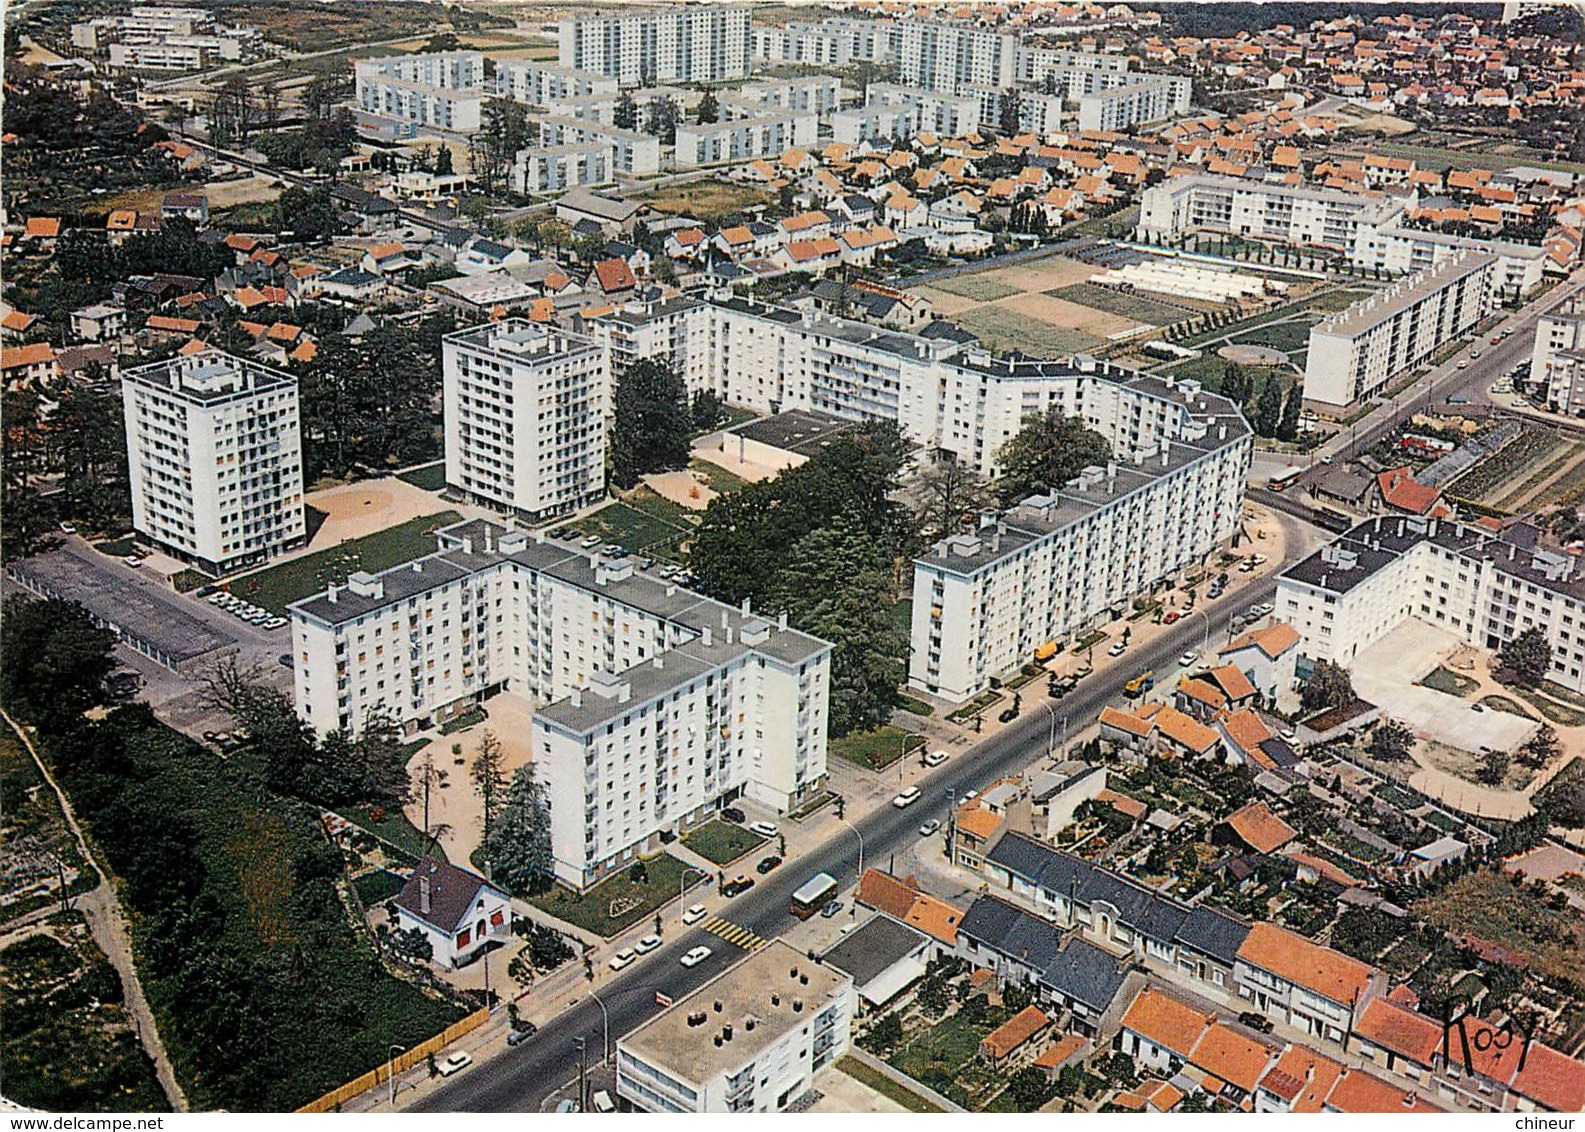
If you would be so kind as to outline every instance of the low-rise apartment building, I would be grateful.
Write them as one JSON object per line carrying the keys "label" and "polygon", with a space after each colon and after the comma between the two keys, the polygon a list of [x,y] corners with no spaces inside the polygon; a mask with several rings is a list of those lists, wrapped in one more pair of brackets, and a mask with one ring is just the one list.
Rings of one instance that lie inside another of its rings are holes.
{"label": "low-rise apartment building", "polygon": [[712,601],[635,567],[633,559],[611,560],[495,523],[475,519],[439,531],[436,552],[373,575],[362,573],[290,606],[297,713],[319,733],[362,730],[371,714],[382,714],[413,730],[434,725],[499,692],[509,691],[533,704],[532,739],[537,770],[550,798],[553,865],[556,880],[582,890],[661,846],[661,840],[710,818],[720,806],[743,796],[784,812],[817,793],[825,781],[830,646],[777,620]]}
{"label": "low-rise apartment building", "polygon": [[474,501],[536,519],[569,512],[605,497],[605,421],[610,392],[604,351],[588,338],[516,318],[455,332],[443,340],[443,402],[447,484]]}
{"label": "low-rise apartment building", "polygon": [[1530,370],[1530,382],[1544,388],[1548,406],[1555,411],[1585,416],[1585,287],[1573,290],[1537,320]]}
{"label": "low-rise apartment building", "polygon": [[550,148],[574,145],[605,145],[611,149],[611,162],[615,169],[637,176],[659,173],[661,149],[658,137],[640,132],[602,124],[595,120],[551,116],[540,120],[540,147]]}
{"label": "low-rise apartment building", "polygon": [[779,156],[790,149],[811,147],[817,142],[818,118],[813,110],[780,112],[754,103],[732,103],[723,98],[722,105],[728,116],[715,123],[678,125],[675,137],[675,160],[679,169],[731,162],[741,162],[769,156]]}
{"label": "low-rise apartment building", "polygon": [[1492,311],[1496,299],[1494,283],[1497,256],[1467,250],[1422,273],[1399,281],[1387,290],[1373,294],[1315,325],[1310,331],[1304,382],[1304,398],[1330,405],[1347,406],[1379,394],[1394,377],[1429,362],[1440,349],[1466,334]]}
{"label": "low-rise apartment building", "polygon": [[[823,118],[841,107],[841,81],[834,77],[816,75],[807,77],[765,81],[747,84],[730,91],[730,101],[777,108],[789,112],[813,113]],[[729,99],[722,98],[723,107]]]}
{"label": "low-rise apartment building", "polygon": [[853,979],[830,965],[817,963],[779,939],[752,954],[622,1038],[616,1043],[617,1095],[645,1112],[731,1113],[779,1112],[811,1090],[816,1075],[850,1049],[852,1020],[857,1008]]}
{"label": "low-rise apartment building", "polygon": [[[1135,126],[1164,119],[1187,112],[1190,104],[1191,82],[1187,77],[1168,76],[1129,75],[1133,81],[1114,86],[1101,82],[1102,88],[1081,96],[1078,106],[1078,128],[1087,131],[1123,131]],[[1100,75],[1112,75],[1116,72],[1089,72]]]}
{"label": "low-rise apartment building", "polygon": [[615,179],[614,148],[602,141],[576,144],[528,147],[518,152],[512,174],[514,186],[523,194],[554,194],[576,187],[609,184]]}
{"label": "low-rise apartment building", "polygon": [[557,104],[616,96],[620,87],[616,78],[592,72],[575,70],[536,61],[504,59],[496,62],[496,90],[500,95],[531,106],[550,107]]}
{"label": "low-rise apartment building", "polygon": [[306,540],[297,379],[289,374],[212,349],[124,371],[121,375],[134,529],[174,556],[217,574],[265,560]]}
{"label": "low-rise apartment building", "polygon": [[485,82],[484,55],[477,51],[458,51],[356,60],[354,64],[355,103],[363,118],[360,124],[376,131],[383,129],[407,130],[407,137],[420,128],[454,132],[470,132],[479,129]]}
{"label": "low-rise apartment building", "polygon": [[975,132],[981,123],[980,97],[966,83],[962,93],[945,93],[938,90],[888,83],[870,83],[866,91],[865,108],[890,107],[912,108],[916,113],[915,132],[936,133],[940,137],[958,137]]}
{"label": "low-rise apartment building", "polygon": [[1447,520],[1393,516],[1369,519],[1280,573],[1275,614],[1301,632],[1305,638],[1296,664],[1299,677],[1306,677],[1320,659],[1345,665],[1407,617],[1416,617],[1455,633],[1476,647],[1494,651],[1527,628],[1540,628],[1554,649],[1550,679],[1572,690],[1585,692],[1585,579],[1580,578],[1575,557],[1541,542],[1534,528],[1520,527],[1499,534]]}

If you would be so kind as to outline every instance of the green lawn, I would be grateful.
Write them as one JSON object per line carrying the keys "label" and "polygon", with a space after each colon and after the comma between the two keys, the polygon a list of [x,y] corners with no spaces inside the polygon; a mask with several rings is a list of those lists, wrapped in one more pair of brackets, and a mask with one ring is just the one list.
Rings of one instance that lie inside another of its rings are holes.
{"label": "green lawn", "polygon": [[880,769],[891,765],[908,750],[916,749],[923,744],[922,737],[888,724],[875,729],[853,732],[847,735],[830,739],[827,749],[830,755],[869,769]]}
{"label": "green lawn", "polygon": [[1091,352],[1108,344],[1105,339],[1086,333],[1037,321],[1015,312],[992,306],[984,306],[967,312],[954,320],[964,328],[977,335],[988,349],[997,355],[1019,350],[1037,358],[1049,359],[1066,357],[1076,353]]}
{"label": "green lawn", "polygon": [[1043,292],[1052,297],[1072,302],[1148,325],[1167,326],[1194,316],[1195,312],[1136,295],[1127,294],[1094,284],[1086,282],[1074,284]]}
{"label": "green lawn", "polygon": [[431,464],[413,468],[398,474],[397,478],[427,491],[441,491],[446,485],[446,466],[443,460]]}
{"label": "green lawn", "polygon": [[1262,346],[1286,353],[1306,348],[1313,319],[1305,319],[1267,324],[1248,331],[1234,332],[1232,342],[1239,344]]}
{"label": "green lawn", "polygon": [[[593,536],[635,552],[642,553],[671,544],[689,532],[691,528],[651,512],[646,508],[651,505],[647,499],[636,499],[633,503],[617,501],[579,520],[576,526],[587,536]],[[679,513],[683,510],[654,495],[654,501]]]}
{"label": "green lawn", "polygon": [[1438,666],[1419,682],[1424,686],[1443,693],[1461,698],[1469,695],[1479,687],[1478,682],[1455,672],[1442,666]]}
{"label": "green lawn", "polygon": [[836,1062],[836,1068],[876,1092],[888,1098],[912,1112],[921,1113],[938,1113],[944,1111],[938,1106],[877,1070],[851,1056],[845,1056]]}
{"label": "green lawn", "polygon": [[458,512],[449,510],[411,520],[391,528],[249,574],[232,581],[229,586],[231,592],[273,612],[282,613],[288,604],[324,590],[330,584],[344,582],[348,575],[359,570],[375,573],[398,565],[435,549],[434,531],[461,520]]}
{"label": "green lawn", "polygon": [[352,806],[342,808],[341,816],[390,845],[416,862],[419,857],[426,854],[444,860],[447,854],[438,842],[425,837],[400,808],[392,807],[384,808],[377,821],[369,806]]}
{"label": "green lawn", "polygon": [[751,852],[768,840],[739,825],[717,819],[706,823],[685,835],[682,840],[688,848],[718,865],[726,865]]}
{"label": "green lawn", "polygon": [[707,460],[693,458],[689,465],[690,470],[702,476],[711,490],[719,494],[727,494],[742,488],[748,481]]}
{"label": "green lawn", "polygon": [[398,894],[406,884],[401,875],[381,869],[360,875],[352,884],[366,908],[372,908],[383,903]]}
{"label": "green lawn", "polygon": [[930,286],[942,291],[970,299],[977,302],[991,302],[1020,293],[1019,289],[990,277],[977,274],[964,274],[933,282]]}
{"label": "green lawn", "polygon": [[[645,862],[647,883],[635,884],[626,868],[582,895],[560,886],[543,893],[527,895],[526,900],[551,914],[607,938],[630,926],[653,915],[658,908],[678,897],[685,866],[676,857],[663,853]],[[689,887],[715,881],[696,872],[688,875]]]}

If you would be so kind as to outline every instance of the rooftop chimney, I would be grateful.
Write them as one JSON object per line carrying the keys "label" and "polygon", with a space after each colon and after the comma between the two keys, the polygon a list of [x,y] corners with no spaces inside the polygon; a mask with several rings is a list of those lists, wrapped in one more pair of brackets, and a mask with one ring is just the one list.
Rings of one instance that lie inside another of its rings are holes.
{"label": "rooftop chimney", "polygon": [[427,876],[419,876],[419,910],[421,915],[428,915],[431,911],[431,892],[430,881]]}
{"label": "rooftop chimney", "polygon": [[338,590],[336,585],[332,583],[328,587],[326,593],[327,600],[331,603],[336,603],[338,599],[337,596]]}
{"label": "rooftop chimney", "polygon": [[711,627],[705,626],[702,631],[702,644],[706,647],[711,647],[713,643],[713,635]]}

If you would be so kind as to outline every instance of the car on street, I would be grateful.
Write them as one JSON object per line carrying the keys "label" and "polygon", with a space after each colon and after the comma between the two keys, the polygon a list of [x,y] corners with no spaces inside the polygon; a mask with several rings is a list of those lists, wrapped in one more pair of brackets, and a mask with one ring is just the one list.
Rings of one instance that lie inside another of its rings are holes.
{"label": "car on street", "polygon": [[756,882],[753,878],[741,874],[723,886],[723,894],[729,898],[734,897],[753,888]]}
{"label": "car on street", "polygon": [[1003,724],[1011,722],[1017,718],[1019,713],[1018,708],[1010,706],[999,713],[998,719]]}
{"label": "car on street", "polygon": [[839,899],[833,899],[822,908],[820,913],[823,918],[832,918],[841,912],[843,906]]}
{"label": "car on street", "polygon": [[1174,624],[1180,619],[1181,615],[1178,611],[1174,610],[1165,614],[1163,618],[1163,624],[1168,625]]}
{"label": "car on street", "polygon": [[959,800],[961,802],[971,801],[979,796],[979,790],[971,789],[964,793]]}
{"label": "car on street", "polygon": [[752,832],[766,838],[777,836],[779,832],[778,826],[773,823],[765,821],[757,821],[746,827]]}
{"label": "car on street", "polygon": [[617,952],[609,962],[609,967],[614,971],[620,971],[635,961],[637,954],[633,949],[622,949]]}
{"label": "car on street", "polygon": [[643,937],[635,943],[633,950],[640,955],[646,954],[659,948],[663,941],[660,935],[651,934]]}
{"label": "car on street", "polygon": [[949,757],[949,752],[942,750],[937,750],[925,756],[923,762],[928,767],[936,767],[941,765],[947,761]]}
{"label": "car on street", "polygon": [[1196,653],[1191,651],[1180,656],[1178,662],[1181,666],[1186,668],[1195,666],[1198,661],[1198,657]]}
{"label": "car on street", "polygon": [[917,787],[909,787],[894,797],[893,804],[896,808],[903,809],[913,804],[921,797],[921,790]]}
{"label": "car on street", "polygon": [[1462,359],[1458,361],[1456,368],[1460,370],[1466,369],[1469,367],[1470,363],[1468,359]]}
{"label": "car on street", "polygon": [[1128,647],[1126,643],[1118,641],[1108,649],[1108,655],[1115,658],[1124,654]]}
{"label": "car on street", "polygon": [[685,968],[691,968],[708,959],[713,953],[712,949],[702,945],[691,949],[681,957],[680,963]]}
{"label": "car on street", "polygon": [[127,566],[134,568],[140,567],[142,562],[141,558],[134,554],[124,556],[122,560]]}
{"label": "car on street", "polygon": [[689,907],[682,915],[682,922],[686,925],[691,925],[697,923],[705,918],[708,914],[706,907],[701,904],[696,904]]}
{"label": "car on street", "polygon": [[531,1022],[523,1021],[510,1031],[507,1038],[508,1047],[514,1047],[524,1042],[537,1032],[537,1026]]}
{"label": "car on street", "polygon": [[1263,617],[1273,612],[1273,606],[1268,603],[1260,603],[1252,608],[1251,612],[1257,617]]}
{"label": "car on street", "polygon": [[448,1056],[437,1063],[437,1069],[441,1076],[451,1076],[472,1064],[472,1056],[465,1052],[458,1052]]}
{"label": "car on street", "polygon": [[1270,1033],[1273,1029],[1273,1023],[1264,1015],[1255,1011],[1246,1011],[1239,1015],[1240,1023],[1261,1033]]}
{"label": "car on street", "polygon": [[924,837],[930,836],[937,832],[941,827],[941,822],[936,819],[931,819],[923,823],[919,828],[919,834]]}
{"label": "car on street", "polygon": [[770,855],[760,860],[756,866],[756,871],[761,875],[765,875],[777,868],[782,864],[782,857],[775,855]]}

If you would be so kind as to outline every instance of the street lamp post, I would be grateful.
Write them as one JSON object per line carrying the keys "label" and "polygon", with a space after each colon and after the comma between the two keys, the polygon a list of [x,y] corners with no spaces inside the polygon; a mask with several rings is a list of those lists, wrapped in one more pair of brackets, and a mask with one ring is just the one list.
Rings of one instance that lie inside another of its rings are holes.
{"label": "street lamp post", "polygon": [[388,1049],[388,1070],[389,1102],[394,1108],[396,1089],[394,1070],[394,1054],[401,1051],[402,1047],[397,1044],[391,1044]]}
{"label": "street lamp post", "polygon": [[591,990],[590,996],[601,1008],[603,1023],[603,1030],[602,1049],[603,1053],[602,1062],[609,1063],[611,1055],[609,1036],[609,1015],[607,1007],[600,995]]}
{"label": "street lamp post", "polygon": [[689,866],[685,865],[679,878],[679,926],[686,926],[683,920],[686,910],[684,903],[687,887],[686,882],[690,873],[696,873],[708,879],[709,871],[696,866]]}
{"label": "street lamp post", "polygon": [[857,876],[861,881],[864,873],[864,844],[862,835],[856,826],[844,818],[838,817],[837,820],[854,834],[858,842],[857,869]]}

